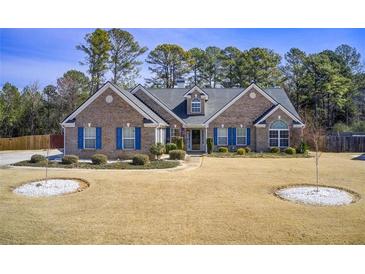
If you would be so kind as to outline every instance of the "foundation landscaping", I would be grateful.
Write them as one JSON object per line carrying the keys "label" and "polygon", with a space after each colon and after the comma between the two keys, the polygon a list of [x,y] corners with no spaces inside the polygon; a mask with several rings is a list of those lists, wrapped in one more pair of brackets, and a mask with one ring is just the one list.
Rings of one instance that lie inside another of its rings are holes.
{"label": "foundation landscaping", "polygon": [[207,157],[226,158],[308,158],[312,157],[307,150],[303,151],[290,147],[285,149],[281,149],[277,147],[273,147],[270,151],[262,152],[252,152],[249,147],[239,148],[234,151],[229,151],[227,147],[219,147],[217,152],[211,152]]}
{"label": "foundation landscaping", "polygon": [[166,146],[160,143],[151,146],[149,155],[145,154],[134,154],[129,159],[123,160],[119,159],[115,160],[108,160],[107,156],[103,154],[94,154],[90,160],[80,160],[78,156],[74,155],[64,155],[61,160],[49,160],[42,155],[34,154],[30,160],[22,161],[14,164],[14,166],[40,167],[61,168],[66,168],[73,169],[71,168],[92,169],[165,169],[177,167],[185,160],[186,154],[184,150],[179,149],[173,144],[167,144]]}

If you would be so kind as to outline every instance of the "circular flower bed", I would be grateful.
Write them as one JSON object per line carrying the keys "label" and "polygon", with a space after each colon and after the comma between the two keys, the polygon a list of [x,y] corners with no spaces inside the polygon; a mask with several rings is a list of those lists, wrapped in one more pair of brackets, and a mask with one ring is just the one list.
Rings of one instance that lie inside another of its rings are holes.
{"label": "circular flower bed", "polygon": [[289,201],[311,205],[328,206],[334,206],[347,205],[355,201],[354,195],[348,191],[332,187],[323,186],[319,186],[317,191],[317,186],[288,186],[290,187],[281,188],[274,193],[281,198]]}
{"label": "circular flower bed", "polygon": [[76,179],[48,179],[47,181],[43,180],[27,183],[14,189],[14,193],[26,196],[33,197],[45,197],[61,195],[76,192],[81,190],[88,186],[86,183]]}

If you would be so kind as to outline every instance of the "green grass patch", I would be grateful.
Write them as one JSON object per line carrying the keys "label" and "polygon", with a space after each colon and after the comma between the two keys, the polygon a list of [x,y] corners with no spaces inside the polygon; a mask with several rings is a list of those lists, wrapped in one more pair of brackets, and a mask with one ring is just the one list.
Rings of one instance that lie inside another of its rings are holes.
{"label": "green grass patch", "polygon": [[211,153],[213,154],[208,154],[208,157],[219,158],[308,158],[313,157],[308,154],[288,154],[281,152],[283,153],[273,153],[267,152],[259,153],[253,152],[247,153],[243,155],[239,155],[235,152],[222,153],[216,152]]}
{"label": "green grass patch", "polygon": [[[144,165],[134,165],[131,163],[125,162],[121,162],[109,163],[102,165],[97,165],[90,163],[80,162],[77,164],[63,164],[59,162],[53,161],[48,162],[48,167],[53,168],[70,168],[70,169],[74,168],[89,169],[140,169],[160,169],[173,168],[179,166],[180,163],[177,161],[152,161],[148,164]],[[17,166],[41,167],[47,167],[45,162],[32,163],[29,161],[21,161],[12,165]]]}

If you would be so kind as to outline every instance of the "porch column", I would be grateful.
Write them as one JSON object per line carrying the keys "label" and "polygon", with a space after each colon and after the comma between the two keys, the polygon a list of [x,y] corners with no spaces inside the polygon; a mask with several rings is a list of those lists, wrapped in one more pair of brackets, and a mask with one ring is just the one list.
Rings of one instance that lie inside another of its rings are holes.
{"label": "porch column", "polygon": [[207,149],[207,142],[208,134],[207,136],[208,131],[207,130],[207,126],[205,129],[205,141],[204,139],[205,143],[205,152],[206,154],[208,150]]}

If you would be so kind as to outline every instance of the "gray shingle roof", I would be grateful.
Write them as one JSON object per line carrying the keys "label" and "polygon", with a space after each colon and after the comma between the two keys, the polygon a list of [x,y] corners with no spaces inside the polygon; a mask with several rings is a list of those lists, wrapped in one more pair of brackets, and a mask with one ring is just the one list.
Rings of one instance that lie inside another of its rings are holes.
{"label": "gray shingle roof", "polygon": [[[191,124],[202,124],[210,118],[232,100],[241,93],[245,89],[239,88],[202,88],[203,91],[208,94],[209,98],[205,106],[205,114],[203,115],[191,116],[187,115],[185,98],[182,96],[191,88],[158,89],[152,88],[147,88],[147,90],[178,116],[186,123]],[[262,89],[279,104],[285,108],[300,120],[299,116],[284,90],[280,88],[272,88],[268,89]]]}
{"label": "gray shingle roof", "polygon": [[120,89],[118,86],[111,84],[115,87],[124,95],[136,105],[144,112],[153,119],[157,122],[161,124],[167,124],[166,121],[165,121],[152,110],[141,101],[135,96],[128,91],[127,91]]}

